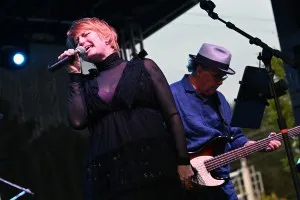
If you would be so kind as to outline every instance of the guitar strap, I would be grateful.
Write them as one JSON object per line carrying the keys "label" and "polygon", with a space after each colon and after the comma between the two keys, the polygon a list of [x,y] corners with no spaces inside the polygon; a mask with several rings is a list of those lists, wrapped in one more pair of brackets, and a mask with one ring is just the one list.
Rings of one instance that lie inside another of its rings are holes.
{"label": "guitar strap", "polygon": [[230,137],[231,137],[230,130],[229,131],[230,127],[230,126],[225,119],[224,115],[221,108],[221,102],[217,93],[217,91],[213,96],[213,100],[214,106],[216,109],[216,111],[220,117],[221,118],[221,122],[223,123],[226,133],[227,136]]}

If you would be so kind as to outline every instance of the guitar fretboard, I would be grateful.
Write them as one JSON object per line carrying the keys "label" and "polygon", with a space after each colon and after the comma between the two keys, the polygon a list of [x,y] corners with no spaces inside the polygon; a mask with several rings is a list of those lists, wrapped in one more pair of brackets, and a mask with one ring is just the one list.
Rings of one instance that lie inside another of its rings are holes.
{"label": "guitar fretboard", "polygon": [[[231,151],[225,153],[221,155],[215,156],[215,157],[205,161],[204,163],[208,171],[211,171],[230,163],[234,161],[245,157],[255,152],[257,152],[265,149],[268,145],[271,140],[277,140],[282,141],[282,133],[278,133],[278,134],[272,136],[255,142],[254,144],[248,146],[244,146]],[[298,126],[288,130],[287,134],[291,137],[294,137],[298,135],[300,130],[300,126]]]}

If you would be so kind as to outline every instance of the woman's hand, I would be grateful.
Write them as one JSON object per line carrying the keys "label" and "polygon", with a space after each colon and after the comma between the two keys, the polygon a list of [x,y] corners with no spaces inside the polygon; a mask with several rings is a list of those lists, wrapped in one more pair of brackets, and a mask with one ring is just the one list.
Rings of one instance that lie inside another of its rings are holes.
{"label": "woman's hand", "polygon": [[59,54],[58,59],[61,59],[68,56],[74,56],[74,61],[69,64],[68,64],[66,68],[69,73],[81,73],[81,67],[79,55],[76,53],[74,49],[69,49],[65,51],[60,55]]}
{"label": "woman's hand", "polygon": [[184,185],[187,189],[191,189],[192,188],[192,184],[191,179],[194,174],[193,170],[192,169],[191,165],[178,165],[178,172],[180,179]]}

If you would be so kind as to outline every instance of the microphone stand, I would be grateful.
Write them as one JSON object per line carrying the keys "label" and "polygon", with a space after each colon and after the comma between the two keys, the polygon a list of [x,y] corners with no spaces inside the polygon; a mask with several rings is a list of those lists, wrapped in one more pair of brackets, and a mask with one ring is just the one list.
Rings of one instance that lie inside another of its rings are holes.
{"label": "microphone stand", "polygon": [[269,82],[269,86],[274,99],[276,109],[278,118],[277,121],[280,131],[282,134],[283,139],[287,156],[294,185],[296,193],[297,200],[300,200],[300,187],[299,180],[297,176],[297,173],[294,158],[293,160],[293,155],[287,132],[288,132],[286,123],[285,119],[282,114],[281,109],[280,103],[277,95],[275,91],[275,86],[273,78],[274,72],[272,69],[271,62],[272,57],[275,56],[281,59],[286,63],[295,68],[293,61],[284,55],[278,50],[273,49],[256,37],[253,37],[242,30],[238,28],[233,24],[231,22],[227,22],[220,18],[217,13],[213,12],[215,5],[212,1],[200,0],[200,7],[205,10],[212,19],[221,21],[223,23],[229,28],[234,30],[249,39],[249,43],[262,47],[262,55],[257,58],[260,59],[264,62],[265,67],[268,73]]}

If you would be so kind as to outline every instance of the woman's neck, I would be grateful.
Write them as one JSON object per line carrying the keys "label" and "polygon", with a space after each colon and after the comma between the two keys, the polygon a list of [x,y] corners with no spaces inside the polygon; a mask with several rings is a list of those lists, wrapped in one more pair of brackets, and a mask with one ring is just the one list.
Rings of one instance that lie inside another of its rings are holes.
{"label": "woman's neck", "polygon": [[96,62],[95,64],[98,70],[101,71],[102,71],[115,66],[122,62],[123,60],[120,58],[118,53],[116,52],[114,53],[113,53],[106,57],[105,59],[100,62]]}

